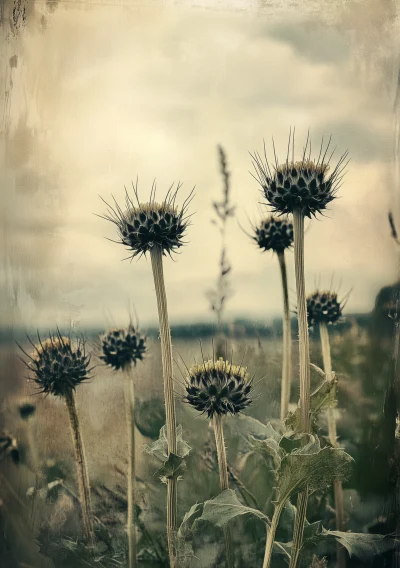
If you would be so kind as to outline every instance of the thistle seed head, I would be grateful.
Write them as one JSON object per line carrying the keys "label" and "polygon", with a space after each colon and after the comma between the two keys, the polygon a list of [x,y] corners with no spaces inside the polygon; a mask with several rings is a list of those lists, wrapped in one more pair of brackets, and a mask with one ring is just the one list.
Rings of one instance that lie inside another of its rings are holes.
{"label": "thistle seed head", "polygon": [[177,193],[182,185],[178,184],[175,190],[171,186],[164,201],[160,203],[155,201],[156,186],[153,184],[149,203],[140,203],[137,190],[137,185],[132,187],[138,204],[134,203],[126,191],[125,207],[121,208],[115,201],[114,207],[109,206],[108,213],[102,217],[116,224],[121,244],[127,247],[131,252],[131,258],[145,255],[154,247],[159,247],[164,255],[173,253],[184,244],[183,239],[188,223],[187,208],[193,194],[193,190],[180,209],[175,203]]}
{"label": "thistle seed head", "polygon": [[[325,148],[322,140],[318,158],[315,160],[311,160],[311,144],[308,137],[301,161],[294,161],[294,131],[292,140],[290,132],[286,161],[280,164],[275,153],[275,164],[269,164],[264,148],[264,158],[256,152],[252,157],[257,179],[261,186],[265,197],[271,206],[273,211],[284,214],[300,211],[305,216],[310,217],[324,211],[329,203],[333,200],[342,180],[342,175],[347,164],[347,152],[340,157],[336,166],[331,171],[330,164],[334,151],[327,157],[330,145],[330,139]],[[292,141],[292,159],[288,158]]]}
{"label": "thistle seed head", "polygon": [[215,415],[237,414],[251,404],[250,394],[252,387],[252,383],[248,375],[247,368],[241,366],[233,365],[221,358],[216,361],[212,360],[207,361],[202,364],[192,366],[188,371],[185,384],[186,392],[185,401],[192,405],[195,409],[202,413],[206,413],[210,419]]}
{"label": "thistle seed head", "polygon": [[29,360],[27,364],[33,375],[33,379],[40,389],[40,392],[57,396],[65,396],[71,393],[80,384],[90,378],[89,374],[92,369],[88,369],[90,361],[90,357],[85,353],[85,344],[83,340],[77,340],[74,345],[70,338],[64,337],[59,333],[42,341],[38,335],[38,344],[35,345],[31,342],[34,348],[32,355],[28,356]]}
{"label": "thistle seed head", "polygon": [[254,229],[255,236],[253,238],[261,249],[265,251],[271,250],[276,253],[282,253],[286,249],[292,246],[293,242],[293,225],[287,217],[278,217],[270,216],[269,218],[265,219],[256,227]]}
{"label": "thistle seed head", "polygon": [[343,303],[340,303],[337,298],[337,293],[327,291],[323,292],[317,291],[307,297],[307,315],[309,327],[313,327],[321,323],[324,323],[330,325],[337,323],[342,316]]}
{"label": "thistle seed head", "polygon": [[108,365],[112,367],[116,370],[122,369],[126,369],[132,365],[136,365],[137,361],[143,360],[143,356],[146,351],[146,337],[141,334],[131,323],[128,328],[122,329],[114,329],[109,331],[100,338],[102,353],[101,359]]}

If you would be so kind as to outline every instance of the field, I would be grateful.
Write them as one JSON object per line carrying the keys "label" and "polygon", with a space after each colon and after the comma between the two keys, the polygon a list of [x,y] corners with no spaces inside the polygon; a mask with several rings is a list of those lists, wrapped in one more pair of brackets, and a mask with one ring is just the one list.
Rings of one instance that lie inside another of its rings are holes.
{"label": "field", "polygon": [[[2,482],[1,532],[4,536],[1,553],[6,568],[52,566],[51,561],[38,551],[37,538],[41,534],[41,549],[59,566],[82,566],[59,547],[46,543],[46,531],[75,535],[79,521],[75,502],[77,493],[71,437],[65,405],[54,397],[35,396],[36,418],[30,421],[22,421],[17,407],[35,391],[23,378],[23,365],[15,362],[15,348],[9,345],[2,348],[4,377],[8,390],[2,413],[2,426],[17,439],[20,456],[19,465],[3,455],[1,476]],[[337,421],[340,445],[355,459],[352,477],[344,484],[346,529],[357,532],[376,532],[385,525],[390,487],[388,463],[391,447],[383,442],[383,407],[390,369],[390,333],[376,334],[376,326],[368,325],[361,327],[349,317],[347,329],[338,330],[332,337],[333,366],[339,378]],[[126,509],[126,473],[127,465],[123,375],[105,368],[98,360],[97,364],[93,379],[79,388],[77,396],[92,491],[94,512],[113,542],[113,566],[125,566],[124,528]],[[224,427],[227,445],[231,487],[238,490],[241,501],[270,515],[273,478],[260,456],[245,453],[247,416],[279,426],[279,409],[282,348],[280,338],[260,339],[228,339],[228,358],[244,362],[257,379],[254,402],[244,416],[226,418]],[[152,338],[145,361],[139,362],[134,371],[137,411],[136,449],[140,515],[138,535],[140,566],[168,566],[165,539],[165,488],[154,475],[159,466],[156,460],[142,451],[142,447],[158,437],[158,430],[164,423],[162,392],[162,372],[158,338]],[[178,516],[180,521],[192,505],[213,498],[219,493],[218,472],[212,433],[208,420],[183,403],[182,378],[178,368],[201,361],[200,339],[173,339],[175,363],[175,385],[178,424],[182,424],[184,439],[191,447],[186,470],[179,484]],[[262,559],[265,535],[262,523],[248,516],[235,521],[233,544],[238,566],[257,566]],[[218,530],[205,527],[192,543],[194,550],[189,566],[202,567],[221,566],[223,550]],[[322,519],[326,529],[334,528],[331,490],[316,494],[310,502],[308,521]],[[312,337],[311,362],[322,365],[318,342]],[[291,539],[286,519],[282,517],[279,536],[283,540]],[[212,355],[211,341],[207,338],[201,342],[205,358]],[[86,565],[102,567],[106,550],[98,550],[97,562]],[[293,384],[291,410],[297,405],[298,385]],[[33,472],[35,459],[41,465],[42,473],[36,477]],[[312,383],[315,388],[321,382],[318,373],[312,373]],[[319,545],[323,555],[329,556],[335,549]],[[384,566],[384,555],[375,558],[375,566]],[[354,557],[347,565],[354,567],[364,565]],[[322,415],[320,435],[326,435],[326,424]],[[285,565],[284,561],[276,556],[273,566]],[[294,370],[298,367],[297,352],[294,348]]]}

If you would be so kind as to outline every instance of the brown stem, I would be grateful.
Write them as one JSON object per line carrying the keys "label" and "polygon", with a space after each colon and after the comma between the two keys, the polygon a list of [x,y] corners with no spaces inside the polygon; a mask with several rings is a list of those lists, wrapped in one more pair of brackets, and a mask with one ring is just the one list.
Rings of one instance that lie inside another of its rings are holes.
{"label": "brown stem", "polygon": [[[324,322],[319,325],[324,369],[327,382],[333,380],[330,344],[328,328]],[[333,484],[335,504],[336,524],[336,529],[340,531],[344,531],[344,504],[342,482],[336,479]],[[333,407],[329,407],[327,412],[328,416],[328,432],[330,441],[333,447],[337,447],[337,432],[335,414]],[[337,542],[337,568],[346,568],[346,556],[345,549]]]}
{"label": "brown stem", "polygon": [[91,540],[93,537],[93,529],[91,503],[89,480],[86,463],[84,447],[80,427],[78,412],[76,403],[75,392],[71,390],[65,397],[66,405],[68,410],[74,447],[79,491],[82,517],[83,532],[85,540]]}
{"label": "brown stem", "polygon": [[[151,251],[151,258],[154,282],[157,300],[159,320],[164,386],[164,393],[166,416],[166,423],[168,450],[169,455],[172,453],[177,454],[176,420],[174,395],[173,388],[173,369],[172,346],[168,315],[167,302],[163,269],[162,250],[159,246],[154,246]],[[168,479],[167,484],[167,530],[168,548],[171,568],[174,568],[176,564],[176,554],[175,539],[177,524],[177,479]]]}
{"label": "brown stem", "polygon": [[[310,373],[309,340],[307,318],[307,310],[305,290],[304,261],[304,216],[301,210],[293,211],[294,243],[294,253],[296,282],[297,304],[297,312],[299,332],[299,355],[300,377],[300,407],[302,431],[306,433],[310,433]],[[303,539],[304,525],[306,517],[307,504],[308,500],[308,489],[298,495],[297,504],[297,511],[295,519],[293,542],[289,568],[297,568]]]}
{"label": "brown stem", "polygon": [[134,568],[136,565],[136,536],[135,515],[136,493],[136,480],[135,457],[135,426],[134,411],[135,413],[134,385],[130,366],[125,371],[125,402],[127,431],[128,453],[128,465],[127,488],[128,505],[127,518],[127,529],[129,568]]}
{"label": "brown stem", "polygon": [[[213,420],[214,433],[216,445],[220,484],[221,491],[229,490],[229,480],[227,460],[222,423],[222,418],[220,415],[216,415]],[[231,533],[229,527],[225,527],[224,530],[225,543],[228,568],[234,568],[234,557],[232,547],[232,542]]]}
{"label": "brown stem", "polygon": [[290,395],[292,368],[292,348],[291,335],[290,318],[287,273],[284,251],[277,254],[281,272],[283,296],[283,354],[282,375],[281,398],[281,421],[283,423],[288,413],[290,399]]}

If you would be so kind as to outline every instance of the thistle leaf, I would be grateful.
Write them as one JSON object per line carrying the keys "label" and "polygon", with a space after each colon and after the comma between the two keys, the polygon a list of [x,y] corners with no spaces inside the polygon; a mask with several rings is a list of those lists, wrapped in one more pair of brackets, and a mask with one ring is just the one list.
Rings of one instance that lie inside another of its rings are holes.
{"label": "thistle leaf", "polygon": [[[168,449],[168,445],[166,429],[166,424],[160,430],[159,438],[152,443],[148,445],[143,445],[143,451],[149,455],[153,456],[165,464],[169,460]],[[177,429],[177,453],[175,457],[183,458],[187,456],[191,450],[191,447],[183,440],[182,433],[182,426],[178,424]]]}
{"label": "thistle leaf", "polygon": [[252,441],[253,439],[264,440],[271,439],[279,442],[281,436],[276,432],[271,423],[264,424],[256,419],[242,414],[240,414],[231,420],[227,420],[225,423],[227,429],[229,428],[230,435],[238,444],[237,449],[238,453],[245,452],[249,452],[253,450]]}
{"label": "thistle leaf", "polygon": [[337,531],[330,531],[323,528],[320,537],[333,538],[338,541],[341,545],[345,547],[348,552],[350,557],[353,555],[357,557],[364,562],[368,562],[374,555],[381,554],[393,548],[398,540],[394,539],[394,538],[379,534],[357,533]]}
{"label": "thistle leaf", "polygon": [[267,523],[268,519],[261,511],[243,505],[238,499],[235,490],[227,489],[221,493],[215,498],[205,502],[202,515],[197,519],[196,524],[200,521],[207,521],[214,525],[222,528],[230,521],[238,516],[249,515],[255,516]]}
{"label": "thistle leaf", "polygon": [[185,514],[181,524],[178,530],[178,537],[185,538],[193,533],[193,524],[202,514],[204,506],[202,503],[197,503],[192,506],[186,514]]}
{"label": "thistle leaf", "polygon": [[341,449],[332,448],[328,447],[321,449],[319,439],[310,435],[310,440],[307,444],[287,455],[282,459],[280,468],[277,472],[277,485],[278,503],[286,502],[291,496],[303,490],[307,487],[310,493],[318,490],[322,490],[331,485],[333,480],[346,478],[350,472],[350,467],[353,460],[350,456]]}
{"label": "thistle leaf", "polygon": [[179,479],[182,475],[186,468],[185,462],[183,458],[171,452],[167,460],[160,469],[158,469],[156,473],[160,478],[163,483],[167,483],[168,479]]}
{"label": "thistle leaf", "polygon": [[279,443],[275,439],[271,438],[264,440],[259,440],[253,436],[249,436],[249,439],[254,451],[263,457],[268,462],[272,457],[273,464],[275,469],[279,469],[282,460],[285,456],[285,451],[280,447]]}

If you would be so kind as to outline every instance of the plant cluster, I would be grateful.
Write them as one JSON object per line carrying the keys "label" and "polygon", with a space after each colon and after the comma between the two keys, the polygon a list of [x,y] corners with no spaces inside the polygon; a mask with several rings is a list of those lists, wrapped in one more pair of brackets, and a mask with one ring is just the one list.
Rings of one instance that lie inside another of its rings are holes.
{"label": "plant cluster", "polygon": [[[213,564],[231,567],[244,565],[236,560],[241,553],[232,525],[244,518],[252,519],[263,535],[263,552],[255,552],[250,564],[269,568],[273,559],[290,567],[326,567],[326,558],[320,554],[321,547],[335,542],[337,568],[345,568],[347,552],[364,559],[393,546],[393,539],[378,535],[347,533],[341,482],[350,476],[353,460],[338,444],[335,412],[338,378],[333,370],[328,327],[341,320],[344,304],[331,289],[306,296],[304,241],[304,218],[321,215],[333,200],[342,180],[347,154],[340,157],[335,166],[331,166],[330,142],[321,144],[319,154],[313,160],[308,137],[300,160],[295,160],[294,136],[291,132],[285,161],[279,162],[274,147],[274,160],[270,163],[264,146],[264,155],[252,154],[256,177],[271,213],[253,227],[252,238],[262,252],[272,251],[278,259],[282,278],[283,304],[283,350],[281,396],[281,420],[276,425],[245,416],[258,391],[250,371],[251,357],[246,365],[215,355],[189,367],[185,364],[182,402],[209,422],[214,439],[206,441],[206,452],[200,455],[200,466],[212,475],[218,470],[219,492],[203,502],[196,502],[182,518],[178,510],[178,482],[190,472],[189,463],[196,458],[184,438],[182,425],[177,425],[173,357],[163,259],[182,247],[189,222],[187,210],[193,193],[179,207],[177,202],[180,185],[170,187],[164,200],[156,202],[156,184],[152,186],[149,202],[140,202],[137,184],[132,188],[136,202],[127,193],[123,207],[115,200],[103,217],[116,225],[119,243],[129,250],[130,258],[150,255],[158,311],[165,409],[147,407],[135,398],[135,387],[146,361],[147,339],[131,321],[127,327],[107,330],[99,339],[98,360],[124,379],[127,462],[124,495],[108,490],[107,497],[117,502],[126,521],[125,537],[116,544],[93,512],[92,496],[75,391],[91,377],[90,358],[83,339],[74,340],[57,333],[35,343],[29,339],[33,352],[25,354],[24,361],[39,392],[61,398],[65,402],[71,427],[79,495],[72,494],[60,478],[49,481],[41,474],[46,494],[63,491],[79,506],[82,534],[75,538],[66,532],[54,535],[46,528],[39,538],[41,551],[62,566],[73,565],[126,566],[133,568],[146,561],[177,568],[195,565],[200,534],[213,526],[213,537],[223,534],[223,543]],[[166,504],[166,524],[158,541],[147,529],[142,515],[135,449],[136,429],[154,440],[144,447],[144,452],[160,462],[155,476],[161,480]],[[224,184],[223,201],[214,203],[222,234],[221,272],[214,309],[221,325],[225,291],[226,262],[225,241],[226,222],[235,212],[230,200],[230,186],[225,153],[220,148],[220,161]],[[293,379],[300,392],[298,403],[290,408],[292,375],[292,343],[286,255],[293,250],[296,282],[296,307],[299,335],[299,374]],[[307,505],[315,495],[328,493],[333,484],[336,527],[328,531],[320,521],[310,523],[307,518]],[[252,487],[242,481],[241,472],[246,465],[262,473],[269,491],[267,501],[261,504]],[[309,328],[319,326],[323,370],[310,362]],[[25,403],[19,407],[20,418],[31,423],[37,414],[35,404]],[[237,446],[233,465],[229,463],[226,441],[226,432]],[[2,436],[2,455],[16,448],[13,437]],[[310,369],[316,370],[320,380],[319,388],[311,390]],[[320,415],[327,416],[328,438],[320,434]],[[161,424],[158,438],[146,417],[151,411],[155,417],[150,420]],[[95,491],[103,495],[104,487]]]}

